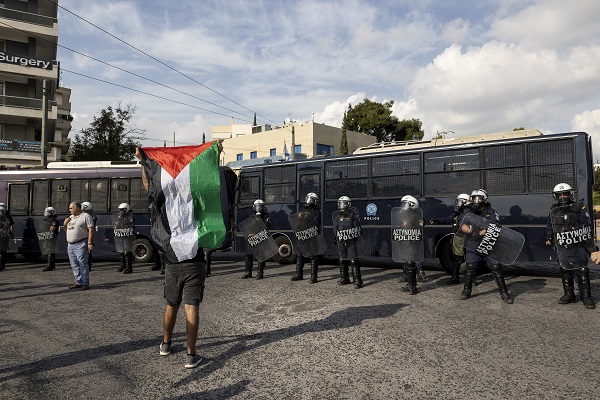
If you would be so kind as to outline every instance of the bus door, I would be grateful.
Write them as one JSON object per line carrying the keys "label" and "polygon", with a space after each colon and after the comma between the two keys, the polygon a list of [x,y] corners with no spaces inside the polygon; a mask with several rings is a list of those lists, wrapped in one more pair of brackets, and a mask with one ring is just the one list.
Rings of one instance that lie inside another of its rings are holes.
{"label": "bus door", "polygon": [[8,202],[7,206],[10,214],[14,221],[13,230],[14,240],[10,240],[9,245],[8,252],[13,253],[34,251],[39,251],[39,247],[33,221],[30,215],[30,208],[29,210],[30,198],[29,183],[8,183]]}

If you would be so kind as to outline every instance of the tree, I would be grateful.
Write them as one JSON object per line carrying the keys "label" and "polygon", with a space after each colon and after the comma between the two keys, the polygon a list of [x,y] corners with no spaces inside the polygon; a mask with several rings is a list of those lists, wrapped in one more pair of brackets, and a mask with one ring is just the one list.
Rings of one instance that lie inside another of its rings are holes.
{"label": "tree", "polygon": [[130,104],[123,106],[119,103],[114,109],[110,106],[100,111],[100,117],[94,116],[93,120],[89,128],[81,130],[80,135],[76,135],[69,151],[69,160],[74,161],[125,161],[134,159],[136,148],[142,144],[134,140],[144,137],[145,130],[135,127],[128,126],[137,108]]}
{"label": "tree", "polygon": [[347,155],[348,153],[348,145],[347,138],[346,129],[342,129],[342,134],[340,144],[340,155]]}
{"label": "tree", "polygon": [[401,121],[396,117],[392,115],[392,107],[395,101],[390,101],[383,103],[375,102],[365,99],[354,107],[350,106],[345,114],[342,125],[342,129],[355,131],[375,136],[378,141],[391,141],[396,140],[421,139],[425,133],[421,130],[421,121],[417,119],[405,120]]}

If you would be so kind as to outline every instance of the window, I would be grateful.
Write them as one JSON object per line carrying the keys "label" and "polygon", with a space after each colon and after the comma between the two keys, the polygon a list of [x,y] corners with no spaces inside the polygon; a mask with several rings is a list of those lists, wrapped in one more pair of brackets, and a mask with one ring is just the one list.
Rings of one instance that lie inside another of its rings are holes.
{"label": "window", "polygon": [[121,178],[119,179],[111,179],[111,212],[116,213],[118,212],[118,205],[122,203],[129,203],[129,190],[130,186],[129,183],[129,179],[125,178]]}
{"label": "window", "polygon": [[294,153],[297,154],[303,153],[302,152],[302,145],[294,145]]}
{"label": "window", "polygon": [[317,150],[316,154],[319,155],[330,156],[334,154],[334,146],[326,145],[317,143]]}
{"label": "window", "polygon": [[236,156],[236,160],[238,161],[242,161],[243,159],[243,153],[238,153]]}
{"label": "window", "polygon": [[251,205],[255,200],[259,198],[260,194],[260,176],[243,176],[240,181],[239,198],[239,205]]}
{"label": "window", "polygon": [[276,156],[276,150],[277,149],[273,148],[271,149],[270,150],[270,157],[272,157]]}
{"label": "window", "polygon": [[282,203],[295,202],[296,198],[296,192],[295,177],[296,171],[295,166],[280,167],[274,167],[266,168],[264,172],[265,179],[264,190],[264,200],[268,203]]}
{"label": "window", "polygon": [[250,152],[250,159],[256,159],[257,157],[257,151],[254,151]]}
{"label": "window", "polygon": [[[48,203],[49,198],[48,195],[48,190],[49,184],[48,180],[33,180],[32,183],[33,187],[32,196],[32,215],[41,215],[49,204]],[[67,204],[52,205],[59,213],[67,208]]]}
{"label": "window", "polygon": [[20,184],[9,184],[9,200],[8,209],[12,215],[28,215],[29,195],[29,184],[25,183],[24,184],[18,183]]}
{"label": "window", "polygon": [[326,163],[325,168],[325,195],[326,199],[336,199],[344,195],[359,198],[368,198],[369,182],[369,163],[367,159],[355,159],[353,160],[346,160]]}
{"label": "window", "polygon": [[[51,202],[52,206],[59,210],[58,206],[63,209],[68,209],[68,204],[70,204],[71,198],[69,192],[69,187],[70,187],[68,179],[56,179],[52,180],[51,187]],[[73,201],[81,201],[81,200],[73,198]]]}

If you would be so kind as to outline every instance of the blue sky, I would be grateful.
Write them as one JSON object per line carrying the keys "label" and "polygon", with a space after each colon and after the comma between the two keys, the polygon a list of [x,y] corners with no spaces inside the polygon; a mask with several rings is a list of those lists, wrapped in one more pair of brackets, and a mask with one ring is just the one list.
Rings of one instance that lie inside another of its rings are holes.
{"label": "blue sky", "polygon": [[[420,118],[428,139],[440,131],[453,131],[456,136],[507,131],[516,127],[535,128],[547,133],[585,130],[594,136],[595,154],[600,157],[600,29],[600,8],[596,0],[551,0],[345,1],[299,1],[187,0],[175,1],[135,0],[91,2],[82,0],[59,0],[59,44],[121,68],[116,69],[61,47],[57,55],[62,67],[61,84],[72,89],[73,136],[106,106],[131,103],[138,107],[133,122],[146,131],[145,146],[160,146],[164,140],[172,142],[174,131],[177,144],[199,143],[212,125],[251,122],[255,111],[259,123],[282,124],[287,117],[302,122],[312,120],[340,127],[344,110],[366,98],[379,102],[394,100],[393,112],[399,119]],[[158,96],[153,97],[77,75],[81,74]],[[80,16],[122,40],[118,40],[74,15]],[[122,71],[126,70],[166,86],[162,86]],[[128,46],[123,41],[152,56],[155,60]]]}

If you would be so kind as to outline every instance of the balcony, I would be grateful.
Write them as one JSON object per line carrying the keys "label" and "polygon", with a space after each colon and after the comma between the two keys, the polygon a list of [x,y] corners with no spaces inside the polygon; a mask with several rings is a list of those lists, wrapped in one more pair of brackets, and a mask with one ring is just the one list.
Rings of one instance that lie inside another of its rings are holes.
{"label": "balcony", "polygon": [[[30,118],[42,118],[42,100],[40,99],[9,96],[0,96],[0,114],[25,117]],[[56,119],[57,115],[56,101],[48,101],[48,119]]]}
{"label": "balcony", "polygon": [[10,29],[15,28],[21,30],[51,37],[58,37],[58,22],[56,18],[9,9],[4,8],[0,8],[0,19],[6,19]]}

